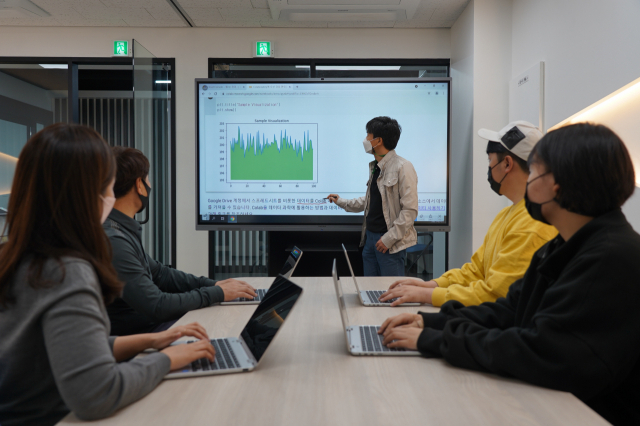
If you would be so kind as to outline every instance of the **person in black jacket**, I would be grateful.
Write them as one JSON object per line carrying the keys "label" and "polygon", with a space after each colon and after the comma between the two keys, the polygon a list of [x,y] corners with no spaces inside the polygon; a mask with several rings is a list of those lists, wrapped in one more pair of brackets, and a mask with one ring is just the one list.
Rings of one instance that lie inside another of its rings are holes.
{"label": "person in black jacket", "polygon": [[122,295],[107,307],[111,325],[111,334],[120,336],[166,330],[178,319],[188,311],[209,306],[219,302],[232,300],[241,297],[251,298],[256,297],[255,289],[245,282],[234,279],[215,281],[205,277],[197,277],[166,266],[152,259],[144,250],[141,239],[142,228],[134,218],[135,214],[148,208],[151,185],[149,181],[149,162],[142,152],[134,148],[112,147],[117,163],[117,171],[114,192],[116,199],[113,209],[104,223],[103,227],[111,243],[113,252],[113,264],[120,280],[125,283]]}
{"label": "person in black jacket", "polygon": [[525,197],[528,211],[534,219],[549,223],[558,229],[559,235],[537,251],[524,277],[511,286],[506,298],[472,307],[465,307],[455,300],[443,305],[439,313],[402,314],[385,320],[380,330],[388,347],[416,348],[426,357],[444,357],[451,365],[517,378],[533,384],[572,393],[614,425],[640,424],[640,286],[640,236],[633,229],[619,208],[634,192],[635,176],[631,159],[622,141],[608,127],[584,123],[568,126],[549,133],[535,147],[529,158],[531,170]]}

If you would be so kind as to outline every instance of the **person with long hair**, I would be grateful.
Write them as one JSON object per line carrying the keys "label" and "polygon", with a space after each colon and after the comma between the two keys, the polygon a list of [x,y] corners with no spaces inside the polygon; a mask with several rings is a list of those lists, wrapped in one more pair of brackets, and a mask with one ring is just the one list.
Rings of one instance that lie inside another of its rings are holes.
{"label": "person with long hair", "polygon": [[[102,226],[114,203],[113,188],[117,165],[109,147],[96,131],[84,126],[59,123],[45,128],[30,139],[20,154],[12,186],[7,218],[8,240],[0,246],[0,425],[7,426],[20,424],[53,425],[72,410],[78,418],[87,420],[102,418],[148,394],[169,371],[180,368],[200,358],[214,359],[215,352],[203,327],[195,323],[158,333],[109,338],[110,325],[105,306],[121,294],[122,286],[111,263],[111,248]],[[202,340],[188,345],[167,346],[185,334]],[[160,350],[147,356],[128,360],[143,351],[151,348]]]}
{"label": "person with long hair", "polygon": [[535,253],[524,277],[511,285],[505,298],[468,307],[457,301],[445,302],[439,313],[403,314],[387,319],[381,327],[385,346],[417,349],[427,357],[443,357],[452,365],[516,378],[537,385],[572,393],[613,425],[640,425],[640,309],[640,287],[637,282],[640,272],[640,236],[627,221],[620,208],[635,190],[634,167],[625,145],[615,133],[603,125],[579,123],[550,132],[539,141],[528,158],[530,172],[525,195],[526,209],[534,220],[550,224],[557,229],[558,235]]}

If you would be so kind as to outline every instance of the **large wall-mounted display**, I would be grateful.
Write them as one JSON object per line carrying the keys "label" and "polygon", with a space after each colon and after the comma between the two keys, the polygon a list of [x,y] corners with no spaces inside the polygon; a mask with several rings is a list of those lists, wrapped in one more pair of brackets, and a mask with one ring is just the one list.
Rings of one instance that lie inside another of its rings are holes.
{"label": "large wall-mounted display", "polygon": [[362,197],[367,191],[368,164],[374,157],[364,151],[362,142],[366,135],[365,124],[376,116],[388,116],[397,120],[403,129],[395,152],[413,163],[418,175],[419,210],[415,225],[419,230],[446,231],[450,229],[449,176],[450,116],[451,78],[425,79],[401,79],[224,79],[196,79],[196,94],[197,158],[196,183],[196,228],[202,230],[231,229],[292,230],[358,230],[363,222],[363,213],[348,213],[325,199],[331,192],[346,198]]}

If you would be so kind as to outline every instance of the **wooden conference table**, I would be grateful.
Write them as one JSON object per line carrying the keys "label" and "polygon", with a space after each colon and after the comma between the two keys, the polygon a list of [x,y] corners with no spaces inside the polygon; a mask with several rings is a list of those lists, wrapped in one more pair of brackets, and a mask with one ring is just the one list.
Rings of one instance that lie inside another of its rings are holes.
{"label": "wooden conference table", "polygon": [[[604,425],[609,424],[571,394],[537,387],[518,381],[452,367],[442,360],[417,357],[388,357],[352,356],[348,354],[333,284],[332,277],[295,277],[291,280],[305,289],[301,298],[259,365],[253,372],[171,380],[165,380],[145,398],[92,425],[333,425],[492,425]],[[178,321],[178,325],[198,321],[205,327],[210,337],[238,336],[256,305],[236,306],[216,306],[190,312]],[[351,277],[342,277],[350,323],[354,325],[376,325],[390,316],[404,312],[437,311],[435,307],[362,307],[357,298]],[[393,278],[361,278],[358,283],[365,289],[387,289]],[[256,288],[267,288],[274,278],[246,278]],[[71,413],[58,424],[64,425],[82,423]]]}

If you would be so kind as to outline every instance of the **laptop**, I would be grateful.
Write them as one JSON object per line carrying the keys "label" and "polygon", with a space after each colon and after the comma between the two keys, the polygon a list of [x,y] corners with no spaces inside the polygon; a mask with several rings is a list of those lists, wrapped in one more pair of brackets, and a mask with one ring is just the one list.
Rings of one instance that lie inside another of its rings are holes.
{"label": "laptop", "polygon": [[334,259],[332,274],[345,335],[348,351],[353,355],[372,355],[415,356],[420,356],[419,352],[415,350],[410,350],[403,348],[388,348],[382,344],[383,336],[377,333],[381,325],[362,325],[350,326],[341,283],[338,279],[337,275],[336,260]]}
{"label": "laptop", "polygon": [[[216,351],[215,362],[211,362],[206,358],[202,358],[179,370],[169,372],[164,378],[171,379],[208,375],[234,373],[251,371],[255,369],[301,296],[302,288],[282,276],[278,276],[275,280],[249,320],[238,338],[230,338],[210,339]],[[177,344],[187,344],[195,342],[191,342]]]}
{"label": "laptop", "polygon": [[[291,277],[303,253],[298,247],[294,246],[283,267],[279,274],[288,279]],[[268,289],[256,289],[257,298],[239,298],[229,301],[219,303],[222,305],[255,304],[259,304],[262,299],[265,295]]]}
{"label": "laptop", "polygon": [[[391,299],[384,302],[380,301],[379,298],[386,291],[376,290],[366,290],[362,291],[360,290],[354,273],[350,261],[347,251],[343,243],[342,246],[351,274],[353,280],[355,284],[358,295],[362,305],[366,306],[389,307],[391,303],[398,298]],[[403,303],[402,306],[420,306],[420,303],[410,302],[412,303]]]}

